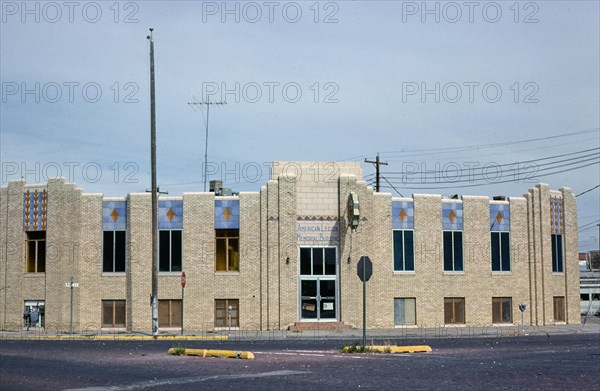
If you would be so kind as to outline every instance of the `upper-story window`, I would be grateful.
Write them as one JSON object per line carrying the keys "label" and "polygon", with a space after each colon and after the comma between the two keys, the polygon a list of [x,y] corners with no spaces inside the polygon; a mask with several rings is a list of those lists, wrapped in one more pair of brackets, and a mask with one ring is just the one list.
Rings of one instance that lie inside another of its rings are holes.
{"label": "upper-story window", "polygon": [[126,231],[103,231],[103,272],[125,272],[126,268]]}
{"label": "upper-story window", "polygon": [[239,271],[239,229],[215,229],[216,242],[215,265],[215,271],[235,272]]}
{"label": "upper-story window", "polygon": [[46,264],[46,231],[30,231],[26,232],[27,236],[26,273],[44,273]]}
{"label": "upper-story window", "polygon": [[159,272],[177,272],[182,271],[182,230],[159,230]]}

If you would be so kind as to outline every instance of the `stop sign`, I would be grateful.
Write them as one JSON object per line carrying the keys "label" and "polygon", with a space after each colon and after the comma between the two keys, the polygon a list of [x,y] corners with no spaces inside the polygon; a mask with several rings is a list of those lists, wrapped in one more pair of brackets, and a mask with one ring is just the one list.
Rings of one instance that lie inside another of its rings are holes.
{"label": "stop sign", "polygon": [[186,276],[185,272],[182,272],[181,279],[181,284],[182,288],[185,288],[186,284]]}
{"label": "stop sign", "polygon": [[357,267],[357,274],[361,281],[365,282],[369,280],[372,275],[372,263],[369,258],[368,256],[362,256],[359,261]]}

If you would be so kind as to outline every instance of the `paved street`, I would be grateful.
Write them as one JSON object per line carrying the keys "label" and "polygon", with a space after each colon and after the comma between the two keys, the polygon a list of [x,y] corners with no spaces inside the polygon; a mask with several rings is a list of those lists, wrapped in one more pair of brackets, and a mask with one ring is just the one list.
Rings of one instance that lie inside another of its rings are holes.
{"label": "paved street", "polygon": [[[405,354],[340,354],[341,346],[356,340],[321,339],[254,341],[63,341],[7,340],[0,342],[0,378],[2,390],[51,390],[74,389],[98,390],[102,389],[121,390],[150,389],[154,390],[203,389],[284,389],[288,390],[329,389],[421,389],[425,390],[484,389],[600,390],[600,333],[488,338],[458,338],[402,341],[403,345],[428,343],[434,350],[429,353]],[[170,356],[166,354],[167,348],[174,347],[250,350],[257,356],[255,360]]]}

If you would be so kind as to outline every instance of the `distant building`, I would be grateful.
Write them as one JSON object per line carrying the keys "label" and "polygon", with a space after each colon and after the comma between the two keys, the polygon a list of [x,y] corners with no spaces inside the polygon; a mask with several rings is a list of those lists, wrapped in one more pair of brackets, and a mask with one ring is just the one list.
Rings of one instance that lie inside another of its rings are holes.
{"label": "distant building", "polygon": [[595,257],[599,256],[600,252],[596,250],[596,251],[585,252],[579,253],[580,273],[580,300],[581,314],[591,316],[596,315],[600,315],[600,267],[596,267],[591,271],[591,266],[596,266]]}
{"label": "distant building", "polygon": [[[219,196],[212,192],[193,192],[159,198],[159,326],[163,329],[180,327],[182,310],[186,330],[216,329],[227,326],[230,307],[232,326],[253,329],[283,329],[298,324],[337,322],[360,328],[362,321],[362,285],[357,276],[357,261],[367,255],[373,263],[373,274],[367,285],[367,323],[369,328],[509,324],[519,324],[521,317],[518,306],[526,303],[526,324],[580,323],[580,314],[576,201],[571,189],[552,190],[539,183],[522,197],[503,197],[497,201],[481,196],[444,197],[427,193],[398,198],[386,193],[376,193],[363,179],[359,163],[279,162],[273,164],[271,180],[257,192],[244,192],[230,196]],[[0,189],[0,323],[5,327],[21,324],[25,308],[39,313],[37,326],[62,327],[68,323],[73,289],[73,320],[80,329],[123,327],[132,330],[151,330],[151,194],[133,193],[119,199],[88,193],[58,177],[38,186],[15,181]],[[180,277],[182,270],[188,275],[182,309]]]}

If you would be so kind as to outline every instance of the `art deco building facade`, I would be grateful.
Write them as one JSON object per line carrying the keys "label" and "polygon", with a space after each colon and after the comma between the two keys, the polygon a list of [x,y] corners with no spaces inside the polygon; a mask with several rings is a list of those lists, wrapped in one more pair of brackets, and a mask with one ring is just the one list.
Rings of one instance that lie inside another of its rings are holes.
{"label": "art deco building facade", "polygon": [[[357,275],[357,261],[367,255],[373,263],[373,274],[367,285],[367,323],[369,328],[385,328],[419,326],[518,324],[521,318],[518,304],[526,304],[525,323],[531,325],[580,322],[576,200],[570,189],[551,190],[541,183],[522,196],[496,200],[472,195],[449,200],[439,195],[417,194],[403,199],[373,191],[363,179],[357,163],[279,162],[273,164],[271,180],[257,192],[244,192],[234,196],[217,196],[212,192],[191,192],[179,197],[159,197],[159,324],[162,329],[180,327],[182,310],[185,330],[209,330],[227,326],[230,307],[232,326],[248,329],[283,329],[300,322],[341,322],[352,327],[362,326],[362,284]],[[133,193],[119,199],[84,192],[74,184],[57,177],[42,185],[29,185],[17,180],[0,190],[0,321],[3,325],[22,324],[25,307],[33,314],[31,326],[65,325],[70,321],[72,295],[73,321],[79,329],[118,328],[151,330],[151,198],[149,193]],[[182,309],[182,270],[188,277]],[[348,210],[348,197],[356,201],[353,210]],[[354,229],[349,219],[359,222]]]}

